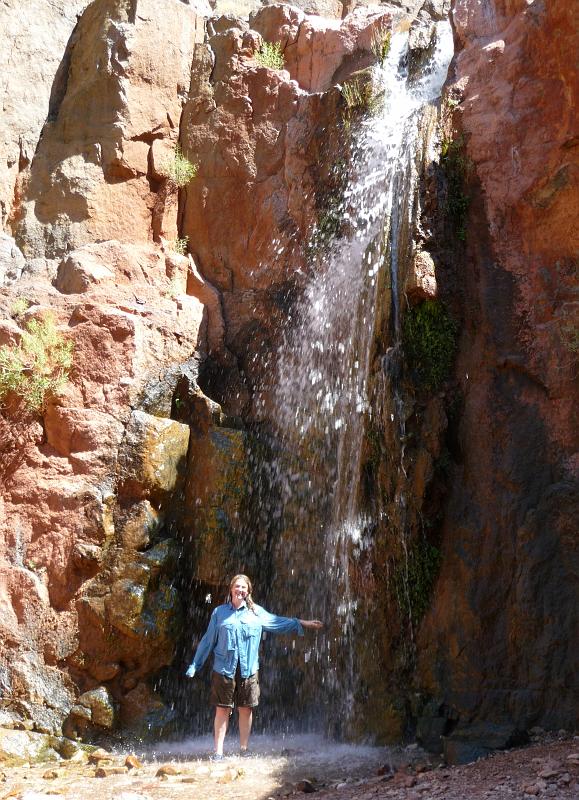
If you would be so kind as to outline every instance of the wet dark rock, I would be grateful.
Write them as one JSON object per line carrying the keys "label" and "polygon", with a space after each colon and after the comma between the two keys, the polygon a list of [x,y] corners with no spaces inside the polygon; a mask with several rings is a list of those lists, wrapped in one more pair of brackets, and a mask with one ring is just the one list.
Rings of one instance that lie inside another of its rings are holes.
{"label": "wet dark rock", "polygon": [[515,726],[478,722],[470,725],[466,724],[458,726],[450,736],[443,737],[443,751],[446,762],[453,765],[469,763],[490,754],[493,750],[503,750],[529,742],[528,732],[518,730]]}
{"label": "wet dark rock", "polygon": [[83,751],[78,743],[66,737],[63,737],[59,739],[57,746],[57,750],[62,758],[68,760],[73,758]]}
{"label": "wet dark rock", "polygon": [[92,718],[92,714],[90,708],[79,704],[74,704],[70,711],[70,716],[76,720],[85,722],[90,723]]}
{"label": "wet dark rock", "polygon": [[196,384],[199,368],[199,362],[197,358],[192,358],[187,362],[169,367],[157,378],[149,380],[144,388],[140,399],[139,406],[142,410],[152,415],[167,418],[172,416],[172,406],[176,388],[181,381],[185,380],[192,384]]}
{"label": "wet dark rock", "polygon": [[145,683],[141,681],[120,698],[120,715],[123,727],[142,739],[160,739],[174,725],[177,713],[164,703],[160,695]]}
{"label": "wet dark rock", "polygon": [[417,17],[412,23],[409,34],[409,41],[408,62],[409,76],[412,78],[418,78],[422,69],[436,44],[436,27],[433,20],[428,13],[421,11]]}
{"label": "wet dark rock", "polygon": [[[457,51],[451,76],[451,102],[460,102],[460,111],[453,115],[454,133],[466,143],[460,157],[472,163],[467,243],[445,283],[450,292],[459,287],[467,325],[461,334],[459,384],[464,396],[458,424],[454,422],[453,449],[460,460],[453,475],[440,532],[443,553],[435,598],[418,636],[419,682],[444,698],[465,719],[505,720],[518,729],[573,727],[577,719],[576,676],[578,672],[577,523],[579,512],[576,462],[576,353],[557,331],[566,313],[576,294],[576,264],[569,259],[568,219],[578,211],[576,187],[556,180],[567,161],[564,144],[573,136],[571,126],[561,121],[562,94],[553,93],[537,106],[541,86],[565,86],[574,80],[575,16],[566,0],[552,0],[530,15],[528,4],[504,3],[491,23],[481,4],[469,3],[469,13],[453,15]],[[531,89],[521,106],[509,91],[522,81]],[[524,138],[525,166],[512,165],[511,154],[519,149]],[[552,51],[549,33],[555,25],[560,35]],[[521,129],[529,113],[533,119],[530,136]],[[489,130],[494,130],[497,146],[488,148]],[[525,243],[524,249],[510,246],[515,239]],[[494,82],[499,70],[502,89]],[[497,364],[487,371],[481,364]]]}
{"label": "wet dark rock", "polygon": [[183,475],[189,440],[189,427],[177,422],[153,416],[140,411],[134,411],[127,426],[124,443],[119,455],[120,477],[123,485],[122,494],[145,497],[150,496],[161,499],[176,491]]}
{"label": "wet dark rock", "polygon": [[295,786],[296,790],[305,793],[313,793],[319,790],[318,789],[313,782],[307,779],[303,779],[298,781]]}
{"label": "wet dark rock", "polygon": [[398,380],[400,376],[402,367],[402,355],[400,346],[395,346],[389,347],[381,358],[381,366],[383,371],[388,377],[393,382]]}
{"label": "wet dark rock", "polygon": [[192,436],[189,455],[190,463],[185,490],[181,524],[187,536],[188,543],[196,568],[196,576],[210,584],[218,585],[222,579],[222,564],[226,563],[232,536],[237,528],[240,511],[245,498],[248,483],[247,436],[243,431],[220,427],[211,427],[206,435]]}
{"label": "wet dark rock", "polygon": [[172,412],[173,418],[191,426],[196,433],[206,433],[211,425],[224,425],[223,414],[220,406],[204,394],[197,382],[197,372],[183,371],[175,387]]}
{"label": "wet dark rock", "polygon": [[418,717],[416,735],[418,740],[422,746],[430,752],[435,753],[443,753],[443,741],[442,737],[449,733],[451,726],[450,721],[445,717],[437,715],[431,716],[424,716]]}
{"label": "wet dark rock", "polygon": [[118,509],[115,518],[115,522],[120,534],[122,546],[128,550],[142,550],[149,546],[162,524],[162,517],[157,509],[152,506],[149,500],[145,500],[133,504],[128,508]]}

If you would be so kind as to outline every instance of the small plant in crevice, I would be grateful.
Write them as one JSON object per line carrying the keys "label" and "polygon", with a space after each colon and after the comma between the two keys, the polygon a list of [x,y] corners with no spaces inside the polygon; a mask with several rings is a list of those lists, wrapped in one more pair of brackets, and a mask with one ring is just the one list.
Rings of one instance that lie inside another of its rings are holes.
{"label": "small plant in crevice", "polygon": [[19,297],[15,299],[10,308],[10,312],[11,316],[17,318],[23,314],[29,308],[30,302],[24,297]]}
{"label": "small plant in crevice", "polygon": [[38,413],[42,412],[47,398],[60,392],[68,382],[72,359],[73,343],[65,339],[58,331],[54,317],[46,316],[43,320],[31,319],[22,330],[20,344],[13,346],[3,345],[0,349],[0,401],[5,399],[9,393],[13,393],[20,399],[27,410]]}
{"label": "small plant in crevice", "polygon": [[178,188],[182,188],[188,184],[197,174],[198,166],[190,161],[183,153],[181,147],[178,143],[174,149],[173,155],[171,159],[165,163],[164,167],[168,180]]}
{"label": "small plant in crevice", "polygon": [[255,52],[254,59],[260,66],[275,70],[282,70],[285,66],[285,60],[282,47],[280,43],[272,43],[264,41],[261,46],[259,51]]}
{"label": "small plant in crevice", "polygon": [[428,300],[408,310],[403,320],[402,333],[403,348],[405,359],[410,369],[416,376],[420,384],[427,390],[436,391],[447,378],[452,367],[456,351],[458,326],[443,304],[435,300]]}
{"label": "small plant in crevice", "polygon": [[465,190],[465,184],[472,165],[465,153],[464,138],[461,136],[455,139],[444,138],[441,145],[441,164],[446,175],[447,187],[445,211],[453,231],[459,240],[464,241],[466,237],[466,225],[470,199]]}
{"label": "small plant in crevice", "polygon": [[181,238],[176,238],[170,242],[170,249],[175,253],[181,255],[187,255],[187,250],[189,237],[186,236]]}
{"label": "small plant in crevice", "polygon": [[371,51],[380,65],[383,66],[391,49],[391,44],[392,34],[390,30],[379,28],[373,33],[371,41]]}
{"label": "small plant in crevice", "polygon": [[[446,94],[442,100],[440,112],[440,118],[441,126],[444,131],[448,131],[452,129],[452,120],[454,111],[460,104],[460,100],[447,94]],[[444,142],[447,140],[444,136],[442,146],[444,149]]]}
{"label": "small plant in crevice", "polygon": [[178,296],[184,292],[182,282],[178,276],[173,276],[171,279],[167,288],[163,293],[167,299],[176,300]]}

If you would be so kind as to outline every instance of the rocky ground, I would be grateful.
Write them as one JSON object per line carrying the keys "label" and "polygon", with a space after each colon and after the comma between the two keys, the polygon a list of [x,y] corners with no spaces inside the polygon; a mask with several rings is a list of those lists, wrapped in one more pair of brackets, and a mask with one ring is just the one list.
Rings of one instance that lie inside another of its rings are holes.
{"label": "rocky ground", "polygon": [[387,800],[426,800],[437,798],[448,800],[529,800],[534,797],[579,798],[579,737],[560,736],[542,739],[525,748],[503,752],[464,766],[446,767],[412,746],[403,750],[325,744],[312,736],[283,742],[256,738],[256,751],[253,757],[244,759],[232,754],[219,764],[210,763],[203,753],[208,742],[198,740],[176,747],[141,755],[112,754],[101,751],[54,764],[24,765],[0,771],[0,800],[54,800],[62,797],[71,800],[91,800],[97,791],[100,800],[151,800],[188,798],[203,796],[204,800],[268,800],[316,792],[321,800]]}

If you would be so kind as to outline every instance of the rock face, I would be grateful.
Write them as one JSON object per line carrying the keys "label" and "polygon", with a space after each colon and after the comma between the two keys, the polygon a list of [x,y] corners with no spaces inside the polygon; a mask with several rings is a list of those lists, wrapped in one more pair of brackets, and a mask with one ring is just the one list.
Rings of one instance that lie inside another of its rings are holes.
{"label": "rock face", "polygon": [[[53,87],[57,73],[62,71],[61,60],[77,21],[77,17],[87,5],[87,0],[61,0],[48,4],[40,0],[28,0],[24,3],[13,0],[7,0],[0,9],[0,28],[12,46],[2,53],[3,114],[0,123],[0,219],[2,230],[11,213],[17,177],[32,161],[41,130],[53,104]],[[39,51],[45,55],[42,59],[37,58]]]}
{"label": "rock face", "polygon": [[96,240],[147,241],[162,234],[169,239],[176,237],[176,218],[165,216],[165,207],[175,201],[175,191],[168,191],[164,178],[178,139],[181,109],[189,88],[192,47],[203,38],[203,20],[193,7],[174,0],[143,0],[126,4],[105,0],[94,0],[82,14],[66,47],[52,89],[48,114],[36,152],[22,164],[8,221],[27,257],[56,257],[71,248]]}
{"label": "rock face", "polygon": [[[188,449],[189,426],[163,417],[170,411],[172,394],[181,373],[177,366],[187,362],[203,343],[203,304],[185,293],[188,259],[180,259],[182,292],[174,294],[174,258],[147,244],[140,247],[110,241],[73,251],[59,266],[55,287],[23,278],[17,285],[18,295],[30,303],[26,319],[51,312],[58,320],[60,332],[74,343],[71,380],[64,392],[46,404],[41,421],[23,416],[22,408],[4,412],[2,451],[2,548],[0,557],[4,686],[15,713],[35,718],[38,729],[53,733],[74,704],[77,687],[92,691],[105,680],[118,702],[138,684],[139,678],[173,659],[178,602],[170,578],[176,556],[175,543],[166,531],[167,503],[182,482]],[[107,728],[114,723],[96,703],[99,698],[90,696],[85,704],[79,699],[73,715],[78,720],[82,707],[88,708],[86,720]],[[2,299],[3,314],[8,318],[14,295],[5,290]],[[138,405],[154,413],[131,409]]]}
{"label": "rock face", "polygon": [[181,109],[189,87],[192,47],[203,36],[204,22],[197,6],[169,0],[163,3],[94,1],[74,4],[2,4],[2,28],[14,36],[5,72],[2,124],[2,224],[19,239],[1,234],[1,343],[15,347],[29,321],[53,315],[60,335],[74,344],[70,382],[34,416],[9,397],[0,420],[1,520],[0,573],[2,705],[12,725],[33,724],[38,732],[55,733],[65,724],[68,734],[117,726],[162,724],[166,710],[143,680],[173,659],[181,605],[173,584],[178,547],[168,528],[167,505],[183,483],[190,427],[169,419],[175,386],[185,373],[194,381],[198,360],[208,350],[221,348],[223,324],[212,290],[188,258],[152,245],[151,238],[175,238],[177,189],[166,177],[178,137]]}
{"label": "rock face", "polygon": [[455,0],[453,18],[459,50],[449,93],[461,102],[453,114],[469,164],[466,191],[471,197],[464,262],[460,267],[465,320],[456,372],[465,407],[455,439],[451,494],[444,519],[442,565],[433,603],[419,634],[420,682],[438,702],[441,715],[510,723],[524,729],[534,725],[573,728],[577,722],[576,696],[578,613],[576,573],[579,559],[577,533],[577,393],[575,380],[579,302],[577,295],[577,148],[570,97],[577,96],[578,83],[573,61],[577,48],[576,23],[570,5],[562,0],[545,3],[495,1],[485,5]]}
{"label": "rock face", "polygon": [[[180,225],[183,235],[189,236],[190,250],[201,273],[220,291],[225,323],[225,343],[236,362],[220,364],[207,379],[213,395],[233,413],[247,412],[250,400],[248,388],[263,383],[262,377],[288,308],[289,295],[296,290],[296,276],[306,270],[308,240],[322,208],[324,193],[336,178],[329,174],[332,163],[330,153],[343,147],[340,137],[341,97],[333,83],[372,61],[371,42],[373,32],[391,22],[391,12],[379,10],[356,12],[342,22],[310,17],[289,6],[268,5],[251,17],[251,27],[225,16],[209,23],[207,43],[195,48],[191,96],[185,107],[182,122],[182,140],[185,153],[200,166],[196,180],[186,188]],[[263,40],[282,43],[287,69],[275,70],[259,65],[254,58]]]}

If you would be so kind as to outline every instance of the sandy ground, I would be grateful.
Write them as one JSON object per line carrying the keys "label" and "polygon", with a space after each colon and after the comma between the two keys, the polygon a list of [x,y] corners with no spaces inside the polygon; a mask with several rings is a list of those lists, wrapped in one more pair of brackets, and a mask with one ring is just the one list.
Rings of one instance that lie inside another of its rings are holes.
{"label": "sandy ground", "polygon": [[316,793],[320,800],[502,800],[525,800],[536,797],[544,797],[579,800],[579,737],[548,738],[527,747],[500,753],[466,766],[446,768],[436,759],[415,748],[391,749],[330,744],[315,735],[290,738],[255,737],[253,757],[243,759],[232,753],[224,762],[213,764],[207,760],[208,740],[197,739],[139,754],[136,768],[126,767],[126,754],[118,753],[96,763],[63,761],[58,763],[4,769],[0,774],[0,800],[60,800],[160,800],[164,798],[175,800],[267,800]]}

